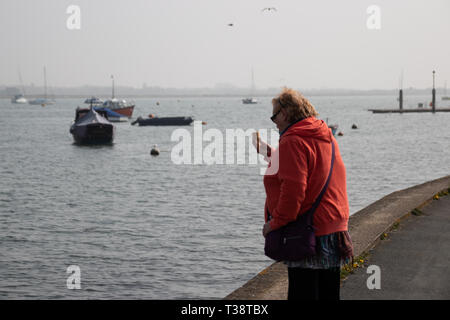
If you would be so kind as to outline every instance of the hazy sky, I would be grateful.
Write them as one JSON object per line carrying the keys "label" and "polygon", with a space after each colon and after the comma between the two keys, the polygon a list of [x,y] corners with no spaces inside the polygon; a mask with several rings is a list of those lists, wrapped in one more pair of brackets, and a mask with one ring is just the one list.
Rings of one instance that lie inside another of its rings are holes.
{"label": "hazy sky", "polygon": [[[256,86],[265,88],[286,85],[297,88],[326,88],[385,89],[398,88],[402,67],[404,71],[404,87],[431,87],[431,70],[437,69],[437,86],[443,86],[446,79],[450,85],[450,0],[444,0],[315,0],[108,0],[0,0],[0,84],[19,84],[18,70],[19,66],[25,84],[43,85],[43,65],[47,67],[48,83],[52,86],[110,85],[110,75],[114,74],[117,84],[140,87],[145,83],[149,86],[178,87],[212,87],[219,83],[228,83],[240,86],[251,86],[251,68],[254,68]],[[70,15],[65,12],[71,4],[80,7],[80,30],[69,30],[66,25]],[[378,5],[380,10],[380,30],[368,30],[367,21],[372,15],[366,12],[369,5]],[[260,11],[265,7],[276,7],[278,11]]]}

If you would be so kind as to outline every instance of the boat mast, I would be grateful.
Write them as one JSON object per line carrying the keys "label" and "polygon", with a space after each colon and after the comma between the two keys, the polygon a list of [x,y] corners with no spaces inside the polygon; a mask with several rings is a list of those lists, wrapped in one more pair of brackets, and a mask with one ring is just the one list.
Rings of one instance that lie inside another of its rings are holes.
{"label": "boat mast", "polygon": [[46,72],[46,68],[44,65],[44,98],[47,99],[47,87]]}
{"label": "boat mast", "polygon": [[23,96],[25,96],[26,95],[25,90],[25,89],[21,75],[20,69],[18,66],[18,71],[19,79],[22,89]]}
{"label": "boat mast", "polygon": [[114,99],[114,77],[115,76],[111,75],[112,83],[112,99]]}
{"label": "boat mast", "polygon": [[251,97],[255,96],[254,95],[255,88],[254,81],[254,75],[253,66],[252,68],[252,82],[251,93]]}
{"label": "boat mast", "polygon": [[402,110],[403,108],[403,76],[403,70],[402,68],[399,83],[399,99],[398,97],[399,103],[399,109]]}

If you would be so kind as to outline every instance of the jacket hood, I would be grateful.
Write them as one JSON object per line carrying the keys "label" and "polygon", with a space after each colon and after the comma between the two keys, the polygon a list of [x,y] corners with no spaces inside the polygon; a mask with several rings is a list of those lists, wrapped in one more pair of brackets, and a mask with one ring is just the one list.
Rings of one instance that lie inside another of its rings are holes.
{"label": "jacket hood", "polygon": [[300,137],[307,137],[319,139],[329,142],[331,142],[332,138],[331,130],[326,123],[322,120],[318,119],[314,117],[309,117],[293,124],[283,133],[282,132],[282,137],[293,135],[296,135]]}

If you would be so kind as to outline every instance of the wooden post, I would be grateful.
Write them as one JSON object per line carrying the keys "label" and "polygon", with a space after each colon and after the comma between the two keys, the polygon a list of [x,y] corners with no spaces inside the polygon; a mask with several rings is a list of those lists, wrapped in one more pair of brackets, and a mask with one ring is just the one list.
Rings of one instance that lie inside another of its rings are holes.
{"label": "wooden post", "polygon": [[435,81],[435,70],[433,70],[433,81],[432,98],[432,112],[435,113],[436,103],[436,98]]}
{"label": "wooden post", "polygon": [[401,88],[399,91],[399,109],[402,110],[403,108],[403,93]]}

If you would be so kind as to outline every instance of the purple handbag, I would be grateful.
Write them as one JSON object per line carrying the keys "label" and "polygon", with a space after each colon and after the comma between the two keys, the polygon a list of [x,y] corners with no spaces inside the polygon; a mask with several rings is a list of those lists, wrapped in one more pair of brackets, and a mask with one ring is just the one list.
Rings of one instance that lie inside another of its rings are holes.
{"label": "purple handbag", "polygon": [[[298,261],[308,257],[316,255],[316,239],[313,224],[313,215],[319,204],[328,186],[333,169],[335,157],[335,147],[333,142],[331,142],[332,148],[332,155],[330,171],[325,184],[316,200],[310,209],[303,214],[299,215],[297,219],[278,229],[270,232],[266,235],[264,251],[265,251],[265,255],[277,261]],[[270,212],[268,212],[269,222],[271,218]]]}

